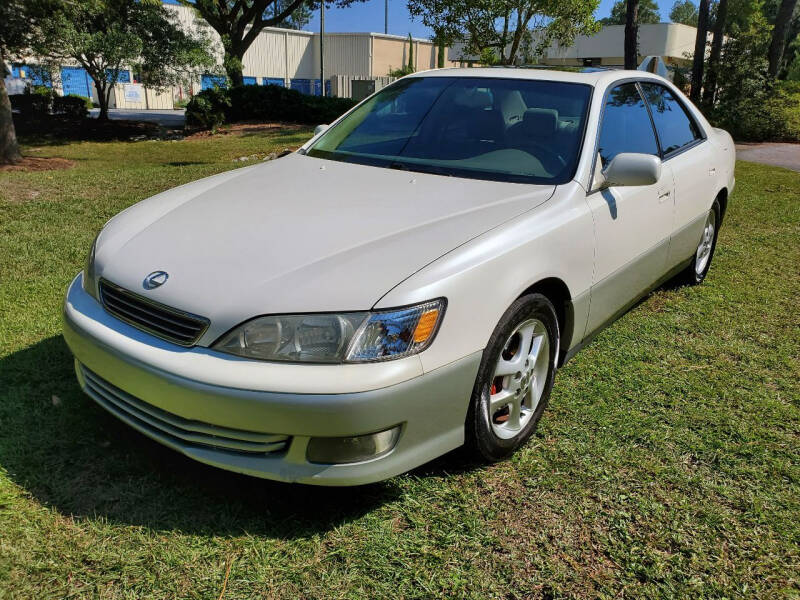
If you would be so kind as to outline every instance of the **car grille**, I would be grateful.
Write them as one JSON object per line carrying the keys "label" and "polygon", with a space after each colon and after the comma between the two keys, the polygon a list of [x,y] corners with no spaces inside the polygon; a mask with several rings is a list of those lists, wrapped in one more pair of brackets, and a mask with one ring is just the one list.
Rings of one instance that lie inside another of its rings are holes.
{"label": "car grille", "polygon": [[290,436],[247,431],[217,426],[183,418],[153,406],[127,393],[108,382],[81,364],[81,370],[85,384],[85,392],[100,405],[114,415],[135,428],[158,440],[170,441],[182,446],[209,447],[219,450],[251,455],[281,452],[288,446]]}
{"label": "car grille", "polygon": [[138,328],[180,345],[187,346],[193,345],[205,331],[209,324],[207,319],[160,304],[151,301],[117,286],[105,280],[101,280],[99,286],[101,299],[106,310],[118,318]]}

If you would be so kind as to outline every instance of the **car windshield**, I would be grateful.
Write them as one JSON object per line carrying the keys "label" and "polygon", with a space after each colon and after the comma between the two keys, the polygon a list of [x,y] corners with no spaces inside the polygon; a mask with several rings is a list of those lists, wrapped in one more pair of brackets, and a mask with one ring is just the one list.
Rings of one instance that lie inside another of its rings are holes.
{"label": "car windshield", "polygon": [[453,77],[412,77],[403,79],[383,89],[322,135],[306,153],[311,156],[339,161],[461,177],[523,183],[559,184],[573,178],[581,146],[591,87],[583,84],[538,80]]}

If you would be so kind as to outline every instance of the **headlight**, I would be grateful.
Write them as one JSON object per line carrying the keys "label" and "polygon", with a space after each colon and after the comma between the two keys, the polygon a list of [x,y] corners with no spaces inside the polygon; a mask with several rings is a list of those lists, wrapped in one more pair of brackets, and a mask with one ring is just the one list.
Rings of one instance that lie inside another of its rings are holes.
{"label": "headlight", "polygon": [[93,240],[86,262],[83,274],[83,284],[84,290],[97,300],[97,285],[95,269],[95,258],[96,246],[99,236],[99,232]]}
{"label": "headlight", "polygon": [[240,325],[221,337],[212,347],[216,350],[250,358],[273,361],[329,363],[381,361],[409,356],[422,351],[430,345],[441,322],[445,307],[444,298],[417,305],[384,311],[331,314],[283,315],[259,317]]}

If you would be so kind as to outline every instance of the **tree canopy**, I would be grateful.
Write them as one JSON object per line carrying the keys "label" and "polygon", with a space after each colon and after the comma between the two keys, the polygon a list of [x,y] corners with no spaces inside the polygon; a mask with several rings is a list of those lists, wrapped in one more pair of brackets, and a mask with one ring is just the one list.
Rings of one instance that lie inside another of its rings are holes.
{"label": "tree canopy", "polygon": [[[220,35],[223,51],[223,68],[234,85],[243,85],[243,56],[265,27],[281,27],[300,28],[310,20],[311,12],[320,6],[320,0],[177,0],[182,4],[192,8]],[[345,7],[364,0],[336,0],[325,2],[326,6]]]}
{"label": "tree canopy", "polygon": [[[661,19],[658,6],[655,0],[639,0],[637,24],[650,24],[659,23]],[[626,0],[618,0],[613,6],[610,16],[600,20],[603,25],[624,25],[626,22],[626,15],[627,5]]]}
{"label": "tree canopy", "polygon": [[541,50],[554,41],[569,45],[577,35],[595,33],[598,28],[593,16],[600,0],[408,0],[408,7],[411,15],[446,39],[464,41],[466,54],[482,55],[486,49],[494,49],[503,65],[514,62],[526,37],[534,31],[537,49]]}
{"label": "tree canopy", "polygon": [[676,0],[670,12],[670,20],[674,23],[678,23],[697,27],[698,21],[698,7],[690,0]]}
{"label": "tree canopy", "polygon": [[155,88],[164,88],[185,80],[195,70],[211,68],[214,60],[208,51],[209,41],[201,36],[185,32],[172,13],[159,2],[132,0],[71,0],[71,2],[60,2],[41,26],[39,35],[31,42],[31,49],[40,56],[56,65],[65,61],[74,61],[84,68],[96,86],[101,110],[100,119],[106,118],[111,91],[118,80],[120,71],[129,66],[136,71],[140,82]]}

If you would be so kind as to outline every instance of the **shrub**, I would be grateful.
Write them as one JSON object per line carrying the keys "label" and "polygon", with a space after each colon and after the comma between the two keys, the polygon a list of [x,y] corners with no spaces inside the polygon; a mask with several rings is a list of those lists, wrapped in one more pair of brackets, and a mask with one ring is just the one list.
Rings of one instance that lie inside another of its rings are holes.
{"label": "shrub", "polygon": [[352,99],[324,97],[304,95],[297,91],[274,85],[260,86],[249,85],[235,87],[228,90],[217,89],[204,91],[195,96],[187,107],[186,116],[187,124],[209,129],[214,129],[224,122],[235,122],[248,120],[265,121],[283,121],[310,124],[330,123],[357,103]]}
{"label": "shrub", "polygon": [[59,96],[55,96],[53,100],[53,114],[59,114],[74,120],[79,120],[87,117],[89,108],[92,108],[92,102],[89,98],[71,94],[63,97]]}
{"label": "shrub", "polygon": [[202,91],[193,97],[187,106],[185,116],[187,125],[215,131],[221,125],[225,122],[226,115],[225,111],[232,105],[225,89],[214,88]]}
{"label": "shrub", "polygon": [[800,142],[800,83],[796,82],[783,81],[764,84],[764,88],[747,95],[738,95],[731,97],[723,97],[708,117],[712,123],[729,131],[735,139],[743,141],[781,141]]}
{"label": "shrub", "polygon": [[22,94],[14,94],[9,96],[10,101],[13,109],[19,110],[20,113],[27,116],[49,114],[52,108],[53,100],[56,94],[47,88],[35,88],[33,92],[29,90]]}
{"label": "shrub", "polygon": [[226,115],[229,121],[233,122],[247,120],[274,121],[285,121],[308,124],[330,123],[357,103],[350,99],[304,95],[297,91],[280,86],[268,85],[266,86],[241,86],[232,88],[229,92],[231,106]]}

